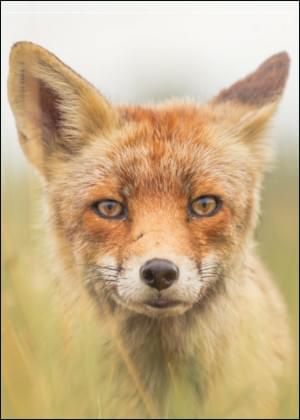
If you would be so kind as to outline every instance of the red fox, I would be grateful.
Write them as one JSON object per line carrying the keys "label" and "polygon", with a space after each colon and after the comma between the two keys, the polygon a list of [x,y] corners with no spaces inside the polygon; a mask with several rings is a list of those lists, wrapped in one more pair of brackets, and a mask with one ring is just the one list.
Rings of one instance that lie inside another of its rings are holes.
{"label": "red fox", "polygon": [[[222,91],[207,104],[201,105],[185,100],[171,100],[158,105],[135,106],[113,106],[89,83],[44,48],[29,42],[19,42],[11,49],[8,88],[10,104],[15,117],[20,143],[28,159],[38,170],[45,182],[50,224],[57,258],[54,263],[61,265],[61,282],[68,284],[70,294],[75,291],[99,312],[102,323],[108,318],[115,320],[112,335],[117,335],[137,381],[144,391],[140,401],[136,395],[136,390],[128,389],[128,397],[136,400],[128,416],[143,417],[150,400],[156,408],[148,416],[168,417],[168,399],[173,380],[188,377],[191,387],[185,392],[194,393],[199,406],[198,416],[203,418],[208,400],[214,403],[213,417],[221,416],[217,409],[220,399],[232,399],[227,403],[234,408],[226,418],[265,418],[276,417],[278,402],[278,380],[288,372],[290,348],[289,328],[285,307],[281,297],[255,252],[254,232],[258,218],[261,185],[272,155],[266,136],[268,125],[282,95],[288,73],[289,61],[287,53],[282,52],[269,58],[253,73]],[[242,404],[235,404],[242,394]]]}

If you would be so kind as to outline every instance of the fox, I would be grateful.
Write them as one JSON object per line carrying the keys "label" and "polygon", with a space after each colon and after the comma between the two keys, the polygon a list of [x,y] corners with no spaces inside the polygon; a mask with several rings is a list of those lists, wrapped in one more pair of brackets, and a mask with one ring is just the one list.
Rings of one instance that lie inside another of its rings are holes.
{"label": "fox", "polygon": [[[223,90],[204,105],[191,100],[171,98],[159,104],[133,105],[111,104],[96,88],[50,52],[35,43],[24,41],[13,44],[10,55],[8,95],[22,149],[31,164],[36,168],[44,183],[48,226],[51,237],[49,248],[54,250],[53,264],[59,272],[59,281],[63,288],[63,300],[73,299],[73,305],[92,310],[100,325],[110,325],[111,345],[109,353],[120,368],[115,380],[117,389],[114,399],[117,411],[118,397],[128,400],[128,412],[116,412],[115,418],[167,418],[170,414],[170,404],[173,384],[185,382],[189,385],[182,392],[197,403],[196,417],[205,418],[208,406],[214,407],[213,418],[271,418],[278,417],[280,380],[289,376],[291,347],[288,316],[284,301],[271,276],[258,256],[255,237],[260,211],[260,198],[264,177],[271,167],[273,153],[267,132],[283,93],[289,70],[289,55],[285,52],[277,53],[266,60],[252,73]],[[223,400],[231,409],[225,414],[218,411]],[[125,386],[131,374],[135,386]]]}

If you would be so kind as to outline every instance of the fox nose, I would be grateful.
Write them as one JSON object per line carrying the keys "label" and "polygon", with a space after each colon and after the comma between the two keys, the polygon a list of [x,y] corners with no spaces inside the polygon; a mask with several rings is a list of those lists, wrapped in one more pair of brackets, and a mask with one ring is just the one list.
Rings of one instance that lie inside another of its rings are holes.
{"label": "fox nose", "polygon": [[159,290],[160,291],[167,288],[171,286],[178,277],[179,273],[179,269],[175,264],[168,260],[164,259],[159,259],[155,258],[148,261],[141,267],[140,272],[140,276],[143,281],[148,285]]}

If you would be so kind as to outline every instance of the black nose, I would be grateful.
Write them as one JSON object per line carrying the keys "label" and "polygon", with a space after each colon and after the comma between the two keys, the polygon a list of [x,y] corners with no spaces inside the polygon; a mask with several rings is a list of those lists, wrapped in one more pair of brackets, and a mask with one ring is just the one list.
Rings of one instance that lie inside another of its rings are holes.
{"label": "black nose", "polygon": [[148,285],[159,290],[159,291],[170,287],[173,283],[178,277],[179,273],[179,269],[175,264],[168,260],[164,259],[156,259],[156,258],[148,261],[141,267],[140,272],[141,279]]}

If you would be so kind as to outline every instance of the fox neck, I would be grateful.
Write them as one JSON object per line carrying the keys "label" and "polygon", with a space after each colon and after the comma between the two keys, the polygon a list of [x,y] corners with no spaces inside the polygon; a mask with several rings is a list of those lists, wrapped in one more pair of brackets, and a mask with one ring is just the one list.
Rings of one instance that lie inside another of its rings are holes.
{"label": "fox neck", "polygon": [[127,356],[134,366],[137,374],[147,391],[156,396],[165,395],[171,384],[175,382],[180,383],[184,382],[190,385],[196,393],[199,399],[203,396],[214,376],[214,372],[222,357],[220,349],[224,349],[222,342],[226,333],[222,328],[216,331],[213,327],[214,321],[213,307],[218,304],[218,296],[222,296],[222,284],[207,297],[207,301],[197,304],[183,315],[165,318],[152,318],[119,308],[120,313],[115,314],[116,326],[115,332],[120,339],[122,348],[126,350]]}

